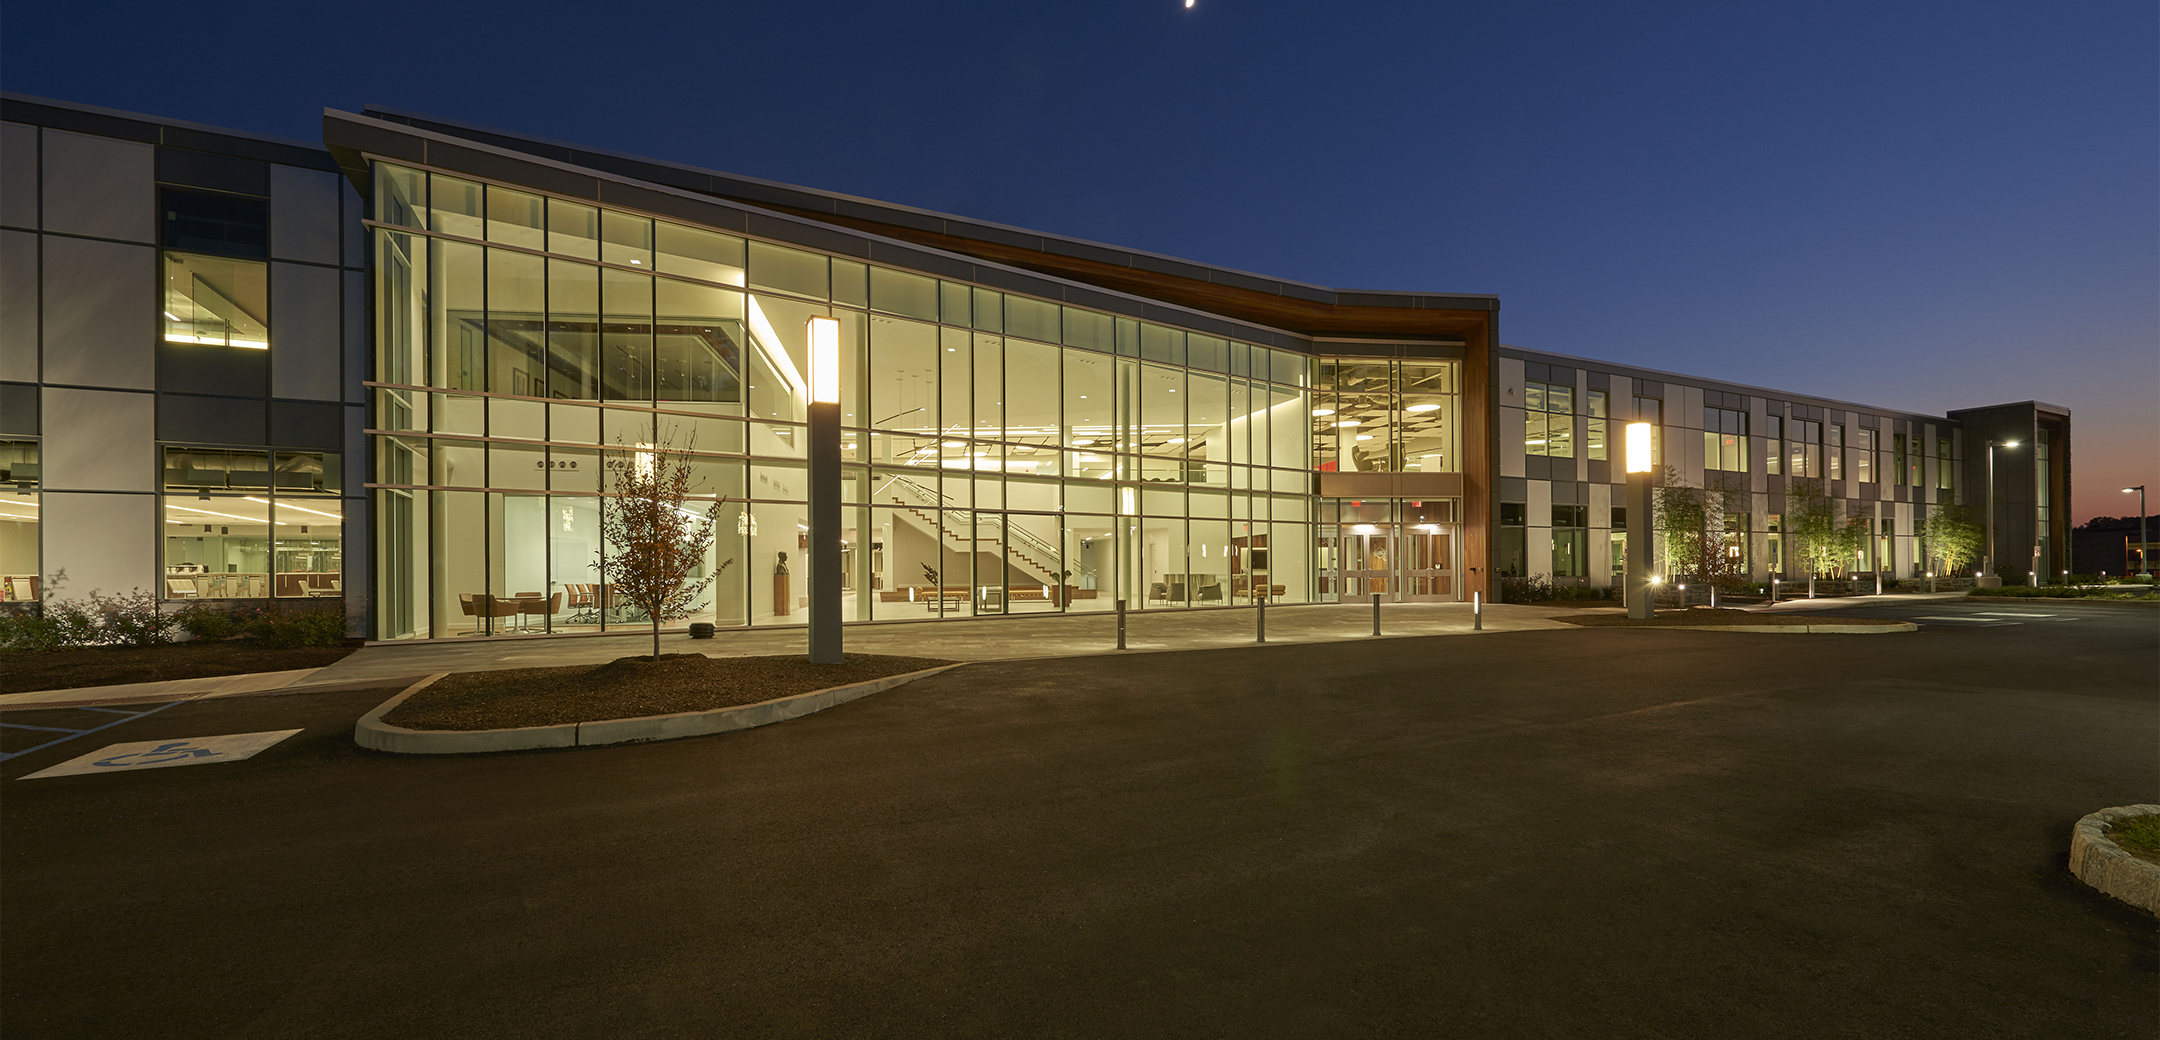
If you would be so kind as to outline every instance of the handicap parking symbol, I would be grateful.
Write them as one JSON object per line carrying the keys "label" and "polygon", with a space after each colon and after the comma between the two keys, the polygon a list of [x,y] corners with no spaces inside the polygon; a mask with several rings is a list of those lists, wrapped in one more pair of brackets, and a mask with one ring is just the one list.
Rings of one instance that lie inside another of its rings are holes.
{"label": "handicap parking symbol", "polygon": [[21,778],[30,779],[237,761],[244,760],[301,731],[294,729],[182,739],[116,744]]}
{"label": "handicap parking symbol", "polygon": [[101,759],[91,764],[95,767],[104,768],[165,764],[190,758],[203,758],[220,757],[220,752],[203,747],[192,746],[185,740],[160,745],[147,751],[130,752]]}

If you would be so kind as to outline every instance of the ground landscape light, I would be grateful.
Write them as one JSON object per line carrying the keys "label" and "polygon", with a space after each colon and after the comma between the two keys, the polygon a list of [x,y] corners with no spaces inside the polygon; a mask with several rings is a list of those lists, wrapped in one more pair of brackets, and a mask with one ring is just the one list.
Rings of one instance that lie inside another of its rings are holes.
{"label": "ground landscape light", "polygon": [[1643,422],[1637,422],[1626,425],[1626,473],[1648,473],[1651,469],[1653,424]]}

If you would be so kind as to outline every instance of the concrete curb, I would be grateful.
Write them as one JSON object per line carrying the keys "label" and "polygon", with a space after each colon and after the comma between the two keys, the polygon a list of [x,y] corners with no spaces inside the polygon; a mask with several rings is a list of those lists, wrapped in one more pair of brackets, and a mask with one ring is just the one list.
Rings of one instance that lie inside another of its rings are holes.
{"label": "concrete curb", "polygon": [[354,740],[362,747],[399,754],[462,754],[546,748],[582,747],[663,740],[735,731],[797,718],[961,666],[953,664],[755,703],[707,711],[546,726],[471,731],[415,730],[383,723],[382,717],[409,698],[450,673],[438,673],[421,680],[361,718],[355,725]]}
{"label": "concrete curb", "polygon": [[1907,622],[1888,625],[1825,624],[1819,625],[1745,625],[1645,626],[1574,626],[1586,630],[1673,631],[1706,632],[1735,632],[1755,634],[1836,634],[1869,635],[1916,632],[1921,628],[1917,624]]}
{"label": "concrete curb", "polygon": [[2138,804],[2103,809],[2084,817],[2074,826],[2069,861],[2071,872],[2083,882],[2105,894],[2154,914],[2160,914],[2160,865],[2140,859],[2126,851],[2104,834],[2108,826],[2124,818],[2160,813],[2160,804]]}

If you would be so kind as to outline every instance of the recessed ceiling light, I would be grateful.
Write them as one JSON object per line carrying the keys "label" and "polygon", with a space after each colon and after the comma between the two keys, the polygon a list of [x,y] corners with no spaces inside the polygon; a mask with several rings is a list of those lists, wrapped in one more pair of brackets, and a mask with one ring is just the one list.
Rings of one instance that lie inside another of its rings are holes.
{"label": "recessed ceiling light", "polygon": [[1094,439],[1084,438],[1079,438],[1070,442],[1075,446],[1088,446],[1095,443]]}
{"label": "recessed ceiling light", "polygon": [[1358,420],[1347,420],[1339,421],[1334,424],[1338,427],[1356,427],[1362,423]]}
{"label": "recessed ceiling light", "polygon": [[1312,414],[1317,417],[1335,414],[1335,410],[1331,408],[1314,408]]}
{"label": "recessed ceiling light", "polygon": [[1405,409],[1410,412],[1427,412],[1436,410],[1442,407],[1438,404],[1428,403],[1412,405]]}

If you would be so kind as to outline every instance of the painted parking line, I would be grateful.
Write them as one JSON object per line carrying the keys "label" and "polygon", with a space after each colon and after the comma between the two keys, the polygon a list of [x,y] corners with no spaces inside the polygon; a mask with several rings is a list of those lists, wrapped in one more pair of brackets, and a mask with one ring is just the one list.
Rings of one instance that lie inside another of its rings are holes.
{"label": "painted parking line", "polygon": [[2010,625],[2019,623],[1992,618],[1943,616],[1915,616],[1913,620],[1959,623],[1973,625]]}
{"label": "painted parking line", "polygon": [[12,752],[0,753],[0,763],[20,756],[37,752],[64,742],[104,730],[175,706],[181,702],[177,701],[141,710],[133,710],[114,708],[101,708],[79,709],[123,716],[110,722],[80,730],[35,726],[17,723],[0,722],[0,728],[55,732],[64,734],[31,747]]}
{"label": "painted parking line", "polygon": [[1978,615],[1989,617],[2049,618],[2058,617],[2052,614],[1991,611],[1993,612],[1973,612]]}
{"label": "painted parking line", "polygon": [[30,779],[237,761],[244,760],[301,731],[293,729],[184,739],[116,744],[20,778]]}

